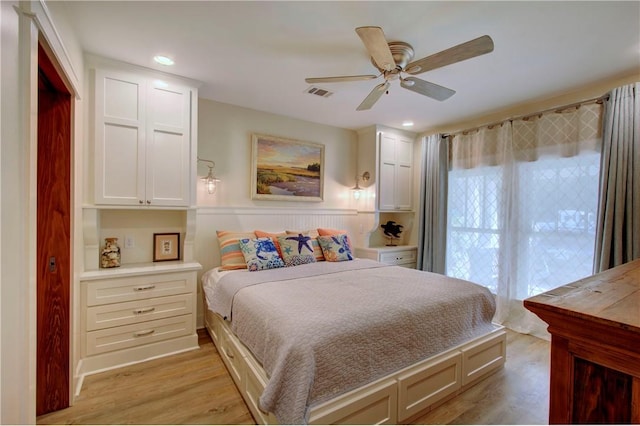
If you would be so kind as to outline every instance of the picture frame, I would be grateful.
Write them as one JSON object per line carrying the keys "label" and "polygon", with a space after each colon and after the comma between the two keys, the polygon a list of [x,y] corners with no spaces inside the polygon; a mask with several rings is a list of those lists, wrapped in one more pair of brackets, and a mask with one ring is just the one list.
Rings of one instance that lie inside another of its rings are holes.
{"label": "picture frame", "polygon": [[324,179],[324,145],[317,143],[259,134],[252,134],[251,199],[258,200],[298,201],[315,202],[323,201]]}
{"label": "picture frame", "polygon": [[153,262],[168,261],[180,260],[180,233],[153,233]]}

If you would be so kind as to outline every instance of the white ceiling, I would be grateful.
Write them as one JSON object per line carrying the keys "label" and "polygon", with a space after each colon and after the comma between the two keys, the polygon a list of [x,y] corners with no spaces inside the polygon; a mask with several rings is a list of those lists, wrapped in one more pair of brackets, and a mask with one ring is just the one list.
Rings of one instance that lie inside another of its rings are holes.
{"label": "white ceiling", "polygon": [[[524,102],[562,94],[601,80],[640,69],[640,2],[516,1],[512,2],[358,1],[353,2],[213,1],[123,1],[55,1],[51,7],[67,15],[85,51],[139,65],[162,70],[201,81],[200,97],[221,102],[344,128],[357,129],[376,123],[399,128],[403,120],[414,120],[416,131],[468,119]],[[492,53],[418,75],[423,79],[458,91],[448,101],[440,102],[401,88],[397,80],[371,110],[358,112],[355,108],[382,79],[317,85],[334,92],[328,99],[306,94],[305,78],[341,75],[377,74],[360,39],[353,29],[359,26],[381,26],[388,41],[400,40],[411,44],[418,59],[485,34],[492,36],[495,48]],[[160,53],[173,57],[177,63],[170,68],[155,64],[151,57]]]}

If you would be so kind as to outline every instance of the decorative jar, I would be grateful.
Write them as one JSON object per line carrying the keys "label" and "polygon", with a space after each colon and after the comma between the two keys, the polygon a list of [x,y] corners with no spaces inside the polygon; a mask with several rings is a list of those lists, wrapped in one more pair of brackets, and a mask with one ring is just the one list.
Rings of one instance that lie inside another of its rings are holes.
{"label": "decorative jar", "polygon": [[121,252],[119,247],[117,243],[118,239],[113,237],[105,238],[105,245],[101,253],[101,268],[108,268],[119,267],[121,262]]}

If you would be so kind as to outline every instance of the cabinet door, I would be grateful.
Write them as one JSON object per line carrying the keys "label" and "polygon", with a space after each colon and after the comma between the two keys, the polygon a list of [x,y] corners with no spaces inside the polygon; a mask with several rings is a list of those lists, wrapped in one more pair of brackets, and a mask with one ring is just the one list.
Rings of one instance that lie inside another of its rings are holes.
{"label": "cabinet door", "polygon": [[146,147],[146,194],[145,203],[150,205],[173,206],[189,206],[190,178],[191,114],[190,107],[192,94],[190,88],[174,85],[170,85],[158,80],[150,81],[148,93],[148,117]]}
{"label": "cabinet door", "polygon": [[95,196],[97,204],[137,205],[144,199],[145,173],[144,149],[145,137],[145,100],[146,85],[143,79],[131,74],[97,70],[95,76]]}
{"label": "cabinet door", "polygon": [[400,210],[411,210],[412,206],[412,186],[413,178],[412,169],[413,143],[412,139],[400,138],[396,141],[396,158],[395,205],[395,209]]}
{"label": "cabinet door", "polygon": [[379,156],[379,183],[378,206],[380,210],[411,210],[412,206],[412,185],[413,177],[412,172],[413,140],[390,134],[382,134],[380,139]]}
{"label": "cabinet door", "polygon": [[379,163],[378,208],[381,210],[395,210],[396,162],[396,139],[394,135],[382,133],[380,137],[379,156]]}

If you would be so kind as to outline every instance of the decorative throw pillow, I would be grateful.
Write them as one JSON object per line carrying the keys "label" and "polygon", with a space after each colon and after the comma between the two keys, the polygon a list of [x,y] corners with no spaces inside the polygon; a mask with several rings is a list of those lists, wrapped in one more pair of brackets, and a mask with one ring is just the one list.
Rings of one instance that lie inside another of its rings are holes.
{"label": "decorative throw pillow", "polygon": [[318,228],[317,231],[319,236],[332,236],[346,234],[347,236],[347,241],[351,249],[353,246],[346,230],[333,229],[329,228]]}
{"label": "decorative throw pillow", "polygon": [[350,245],[346,234],[339,234],[341,235],[329,236],[319,236],[317,239],[323,252],[325,259],[330,262],[347,261],[353,260]]}
{"label": "decorative throw pillow", "polygon": [[325,259],[322,250],[319,245],[318,240],[317,242],[318,233],[316,229],[310,229],[312,230],[300,231],[295,231],[289,230],[285,231],[288,236],[291,235],[297,236],[299,234],[303,234],[303,235],[311,237],[311,243],[316,261],[324,261]]}
{"label": "decorative throw pillow", "polygon": [[264,238],[249,239],[247,238],[238,240],[246,263],[248,271],[256,271],[284,267],[285,265],[282,259],[278,253],[272,240],[268,237],[262,237]]}
{"label": "decorative throw pillow", "polygon": [[252,239],[257,237],[253,232],[241,232],[221,231],[217,231],[220,255],[221,267],[222,270],[246,269],[247,266],[239,244],[239,239],[246,238]]}
{"label": "decorative throw pillow", "polygon": [[280,236],[278,239],[286,266],[293,266],[316,262],[316,258],[314,254],[312,243],[313,237],[300,233],[296,235]]}
{"label": "decorative throw pillow", "polygon": [[280,236],[285,236],[286,232],[284,231],[276,233],[267,232],[259,230],[254,230],[256,237],[261,238],[266,237],[271,238],[280,256],[282,257],[282,251],[277,238]]}

